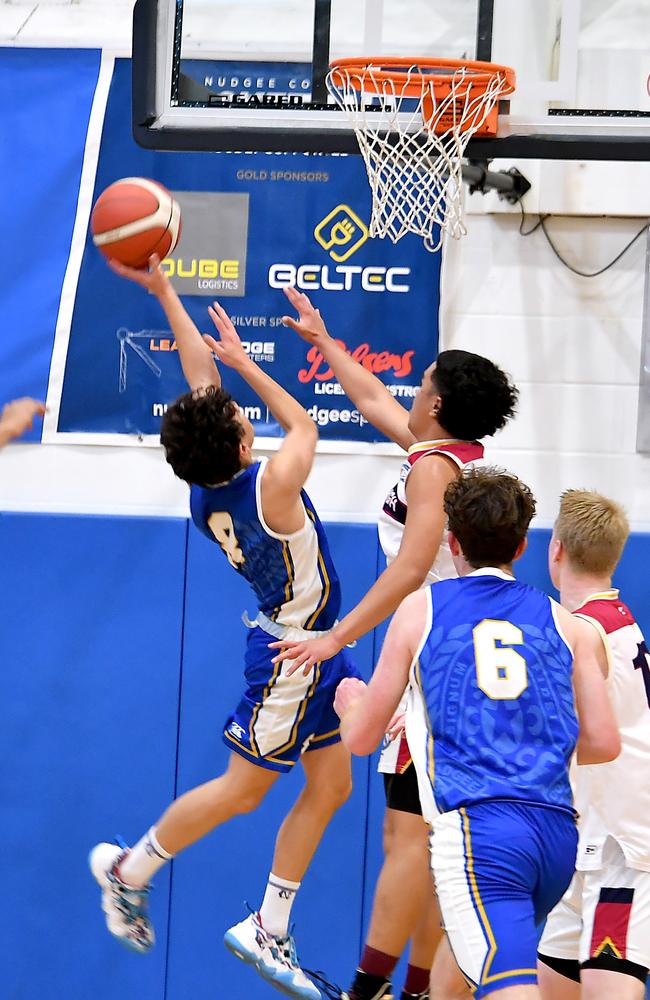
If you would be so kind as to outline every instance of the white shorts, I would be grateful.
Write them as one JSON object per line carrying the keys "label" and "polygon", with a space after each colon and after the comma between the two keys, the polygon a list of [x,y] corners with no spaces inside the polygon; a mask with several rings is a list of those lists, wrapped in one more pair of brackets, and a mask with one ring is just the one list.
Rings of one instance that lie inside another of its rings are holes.
{"label": "white shorts", "polygon": [[549,915],[539,947],[540,955],[588,964],[602,955],[615,959],[623,959],[645,968],[650,968],[650,873],[628,868],[624,854],[617,842],[610,837],[604,847],[602,857],[603,867],[597,870],[576,872],[567,892]]}

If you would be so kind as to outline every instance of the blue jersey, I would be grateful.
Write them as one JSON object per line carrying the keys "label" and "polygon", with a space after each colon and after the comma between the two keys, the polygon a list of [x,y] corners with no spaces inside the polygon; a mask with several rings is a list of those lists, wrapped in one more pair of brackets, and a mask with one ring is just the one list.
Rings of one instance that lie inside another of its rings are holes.
{"label": "blue jersey", "polygon": [[557,605],[546,595],[513,579],[503,572],[489,568],[458,579],[437,582],[429,588],[430,618],[411,672],[412,697],[407,730],[421,788],[434,815],[488,800],[507,799],[535,803],[574,811],[568,771],[578,732],[572,681],[572,654],[556,619]]}
{"label": "blue jersey", "polygon": [[340,607],[340,583],[332,561],[323,527],[306,493],[302,491],[301,496],[305,511],[305,525],[298,531],[289,535],[281,535],[271,530],[264,521],[261,503],[261,482],[266,460],[249,465],[226,484],[208,488],[192,485],[190,503],[193,521],[206,537],[218,543],[231,564],[251,585],[256,595],[260,611],[279,625],[297,627],[309,630],[327,630],[334,626]]}

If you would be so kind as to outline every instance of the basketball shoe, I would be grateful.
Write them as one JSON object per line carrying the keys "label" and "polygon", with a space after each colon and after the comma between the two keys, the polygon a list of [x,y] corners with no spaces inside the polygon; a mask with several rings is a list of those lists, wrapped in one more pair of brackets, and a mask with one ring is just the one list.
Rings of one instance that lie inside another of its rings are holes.
{"label": "basketball shoe", "polygon": [[148,952],[155,944],[155,933],[147,911],[147,901],[149,888],[133,888],[122,882],[118,874],[119,864],[128,852],[128,848],[116,844],[100,843],[89,854],[89,864],[92,874],[102,890],[102,908],[106,916],[106,923],[109,931],[127,948],[140,953]]}
{"label": "basketball shoe", "polygon": [[341,1000],[395,1000],[390,981],[377,976],[370,976],[358,970],[354,983],[350,990],[341,994]]}
{"label": "basketball shoe", "polygon": [[252,913],[249,917],[229,929],[224,936],[224,944],[234,954],[243,961],[255,967],[262,977],[282,993],[298,1000],[321,1000],[321,993],[305,974],[299,966],[294,942],[291,936],[280,938],[269,934],[262,926],[257,913]]}

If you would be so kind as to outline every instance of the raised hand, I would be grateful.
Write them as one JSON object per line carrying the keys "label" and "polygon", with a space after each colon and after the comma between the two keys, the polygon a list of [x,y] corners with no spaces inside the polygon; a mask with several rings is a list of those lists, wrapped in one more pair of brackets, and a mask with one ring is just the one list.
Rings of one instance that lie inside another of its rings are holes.
{"label": "raised hand", "polygon": [[291,328],[309,343],[319,346],[329,335],[318,309],[313,306],[307,295],[299,292],[294,287],[285,287],[284,292],[287,298],[298,314],[297,320],[287,316],[282,317],[283,324]]}
{"label": "raised hand", "polygon": [[167,275],[163,272],[158,255],[154,254],[149,258],[148,269],[136,269],[125,265],[115,260],[109,259],[108,265],[117,275],[132,281],[144,288],[152,294],[159,298],[171,287]]}
{"label": "raised hand", "polygon": [[26,431],[32,427],[35,416],[43,416],[46,411],[45,405],[41,402],[28,397],[24,397],[8,403],[4,406],[0,419],[0,445],[19,437]]}
{"label": "raised hand", "polygon": [[335,693],[334,708],[338,716],[342,720],[351,707],[362,697],[367,689],[367,685],[361,679],[349,677],[343,679],[338,685]]}
{"label": "raised hand", "polygon": [[230,367],[237,369],[249,363],[249,359],[243,347],[239,336],[233,324],[225,310],[216,301],[208,309],[209,314],[219,334],[219,341],[209,335],[204,335],[204,340],[220,361]]}

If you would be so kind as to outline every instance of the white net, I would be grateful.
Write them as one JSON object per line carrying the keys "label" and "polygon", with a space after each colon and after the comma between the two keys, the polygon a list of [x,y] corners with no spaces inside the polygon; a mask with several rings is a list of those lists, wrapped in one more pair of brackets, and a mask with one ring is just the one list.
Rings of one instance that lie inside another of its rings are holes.
{"label": "white net", "polygon": [[445,232],[457,239],[466,232],[463,220],[462,191],[462,160],[467,143],[484,124],[503,93],[511,90],[504,73],[495,72],[487,79],[464,67],[448,72],[442,95],[438,94],[432,77],[415,65],[399,74],[400,83],[387,79],[380,66],[360,65],[347,68],[338,66],[330,70],[327,81],[329,92],[348,117],[355,132],[365,164],[372,194],[370,234],[396,242],[409,232],[421,236],[427,249],[433,252],[439,249]]}

